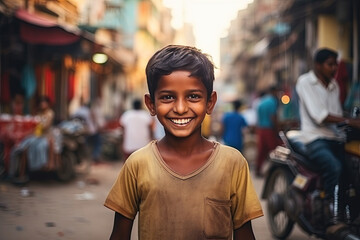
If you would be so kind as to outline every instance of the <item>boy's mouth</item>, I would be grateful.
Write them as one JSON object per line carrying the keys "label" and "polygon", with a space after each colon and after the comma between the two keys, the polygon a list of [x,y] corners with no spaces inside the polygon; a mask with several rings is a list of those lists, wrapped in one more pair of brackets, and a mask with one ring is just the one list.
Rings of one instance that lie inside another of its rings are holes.
{"label": "boy's mouth", "polygon": [[191,118],[185,118],[181,119],[170,119],[172,122],[178,125],[184,125],[188,123],[193,119]]}

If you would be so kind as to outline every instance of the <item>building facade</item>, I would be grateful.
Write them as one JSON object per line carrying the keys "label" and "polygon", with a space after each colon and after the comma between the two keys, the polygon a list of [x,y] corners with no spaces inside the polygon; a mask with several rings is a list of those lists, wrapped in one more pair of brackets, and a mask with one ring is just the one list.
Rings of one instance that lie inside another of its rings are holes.
{"label": "building facade", "polygon": [[[56,121],[67,119],[78,107],[81,101],[89,103],[100,98],[102,101],[104,113],[109,120],[118,118],[128,105],[132,97],[142,95],[146,91],[145,72],[145,64],[152,54],[159,48],[172,42],[174,31],[170,25],[171,16],[169,10],[164,8],[161,0],[95,0],[67,1],[21,0],[12,1],[6,0],[0,0],[1,34],[1,42],[0,47],[1,61],[0,65],[1,85],[0,113],[11,113],[11,102],[15,95],[19,93],[24,95],[26,101],[25,114],[34,114],[36,110],[36,101],[42,94],[50,97],[55,114]],[[103,63],[93,59],[95,54],[103,56],[107,59]]]}
{"label": "building facade", "polygon": [[[223,77],[227,82],[239,85],[238,81],[244,87],[238,92],[249,99],[269,86],[275,84],[282,90],[282,94],[290,96],[290,103],[281,105],[283,109],[282,116],[284,120],[298,117],[296,99],[294,89],[298,76],[312,68],[312,55],[317,48],[326,47],[331,48],[339,52],[339,68],[342,74],[336,76],[342,91],[341,99],[346,110],[356,103],[350,103],[346,104],[346,100],[349,96],[351,86],[359,81],[359,11],[359,3],[355,0],[291,0],[287,1],[267,0],[255,0],[247,8],[241,11],[233,22],[228,35],[222,42],[226,43],[222,48],[223,63],[227,65]],[[236,51],[228,51],[234,43]]]}

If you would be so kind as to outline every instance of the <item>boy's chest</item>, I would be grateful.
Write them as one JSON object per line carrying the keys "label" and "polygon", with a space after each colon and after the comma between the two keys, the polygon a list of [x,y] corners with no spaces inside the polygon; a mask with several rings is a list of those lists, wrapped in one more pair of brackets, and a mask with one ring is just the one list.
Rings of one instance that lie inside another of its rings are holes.
{"label": "boy's chest", "polygon": [[197,154],[193,154],[189,156],[166,155],[162,155],[162,158],[167,167],[176,173],[185,176],[190,174],[202,168],[210,159],[211,153],[212,155],[212,150],[210,150],[205,152]]}
{"label": "boy's chest", "polygon": [[[220,168],[211,162],[204,161],[198,165],[189,164],[185,163],[179,164],[174,167],[166,165],[152,170],[148,169],[143,176],[139,177],[138,180],[137,187],[140,193],[140,198],[143,199],[153,196],[162,197],[176,201],[184,198],[184,200],[189,199],[194,199],[198,193],[203,198],[204,196],[208,197],[224,199],[228,199],[231,194],[233,181],[231,172],[228,167],[220,167]],[[188,173],[182,174],[178,173],[185,169]]]}
{"label": "boy's chest", "polygon": [[212,214],[215,210],[218,211],[220,207],[223,216],[220,221],[222,223],[227,222],[227,228],[222,228],[222,231],[226,229],[231,230],[231,186],[230,174],[225,174],[221,169],[217,171],[210,166],[197,173],[189,176],[184,179],[179,178],[166,170],[151,176],[146,180],[144,179],[138,184],[141,195],[139,210],[142,221],[140,224],[143,229],[156,229],[156,233],[162,233],[169,232],[172,234],[183,234],[192,233],[192,237],[185,235],[178,238],[157,238],[160,239],[204,239],[203,234],[206,226],[214,226],[214,222],[204,223],[209,220],[208,214]]}

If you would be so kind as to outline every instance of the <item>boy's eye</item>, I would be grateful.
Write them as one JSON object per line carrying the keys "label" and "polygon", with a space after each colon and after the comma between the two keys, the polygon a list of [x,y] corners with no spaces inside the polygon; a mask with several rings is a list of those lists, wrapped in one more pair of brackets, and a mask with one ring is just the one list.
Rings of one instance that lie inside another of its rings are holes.
{"label": "boy's eye", "polygon": [[159,99],[164,100],[170,100],[174,99],[174,97],[170,95],[164,95],[159,97],[161,98]]}
{"label": "boy's eye", "polygon": [[189,97],[189,99],[193,99],[194,100],[199,99],[202,97],[200,95],[196,94],[190,94]]}

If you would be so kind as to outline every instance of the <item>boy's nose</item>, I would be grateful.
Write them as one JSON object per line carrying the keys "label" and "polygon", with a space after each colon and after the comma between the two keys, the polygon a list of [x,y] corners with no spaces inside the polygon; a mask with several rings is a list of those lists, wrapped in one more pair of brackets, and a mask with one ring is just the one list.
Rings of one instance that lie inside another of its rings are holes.
{"label": "boy's nose", "polygon": [[175,112],[179,114],[182,114],[187,112],[188,111],[188,107],[186,101],[184,100],[178,99],[180,100],[178,100],[175,102],[174,111]]}

